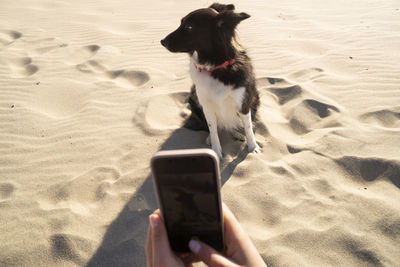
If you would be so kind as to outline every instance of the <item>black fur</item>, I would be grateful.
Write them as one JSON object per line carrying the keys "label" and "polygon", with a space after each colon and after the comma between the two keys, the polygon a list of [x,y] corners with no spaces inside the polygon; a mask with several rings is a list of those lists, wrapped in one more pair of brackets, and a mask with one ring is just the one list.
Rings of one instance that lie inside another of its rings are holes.
{"label": "black fur", "polygon": [[[162,45],[172,52],[186,52],[192,55],[196,50],[200,64],[219,65],[228,60],[235,59],[235,63],[225,68],[212,71],[211,74],[213,78],[217,79],[226,85],[230,85],[234,88],[244,87],[246,88],[244,100],[241,109],[242,114],[247,114],[251,109],[252,115],[252,119],[255,120],[258,107],[260,103],[251,61],[244,49],[237,43],[235,32],[236,27],[241,21],[251,17],[246,13],[234,13],[235,8],[233,4],[227,5],[215,3],[208,8],[199,9],[190,13],[182,19],[181,24],[177,29],[160,42]],[[192,114],[185,123],[185,127],[195,130],[208,130],[207,123],[196,94],[195,87],[193,85],[188,101]]]}
{"label": "black fur", "polygon": [[186,128],[193,130],[203,130],[208,132],[209,131],[206,119],[201,106],[199,102],[198,98],[196,94],[195,85],[192,85],[190,94],[189,95],[188,99],[189,107],[191,110],[191,114],[189,118],[185,121],[184,126]]}

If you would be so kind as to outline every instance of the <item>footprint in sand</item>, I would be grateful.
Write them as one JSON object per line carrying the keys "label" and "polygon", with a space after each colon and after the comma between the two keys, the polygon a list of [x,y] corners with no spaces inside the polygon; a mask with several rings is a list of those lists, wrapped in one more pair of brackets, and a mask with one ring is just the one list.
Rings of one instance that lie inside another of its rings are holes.
{"label": "footprint in sand", "polygon": [[69,208],[75,213],[85,215],[91,212],[89,206],[108,197],[113,184],[120,178],[120,174],[117,169],[109,167],[98,167],[71,180],[53,185],[48,188],[42,193],[42,197],[40,202],[41,206],[44,210],[48,210],[60,208]]}
{"label": "footprint in sand", "polygon": [[257,78],[257,85],[259,88],[266,87],[274,86],[277,87],[285,87],[291,85],[291,83],[282,78],[267,77]]}
{"label": "footprint in sand", "polygon": [[57,49],[66,47],[69,45],[65,43],[61,43],[61,44],[52,45],[42,46],[38,48],[35,49],[36,54],[44,54]]}
{"label": "footprint in sand", "polygon": [[110,71],[106,72],[106,75],[112,80],[121,80],[126,83],[126,82],[131,85],[138,87],[146,83],[150,79],[149,75],[145,72],[141,71],[127,70],[118,70],[114,71]]}
{"label": "footprint in sand", "polygon": [[96,55],[97,53],[101,48],[99,45],[94,45],[87,45],[74,50],[70,52],[70,54],[67,61],[73,64],[81,63],[88,60]]}
{"label": "footprint in sand", "polygon": [[115,82],[123,87],[139,87],[147,83],[150,79],[149,75],[146,72],[134,70],[110,70],[97,61],[95,60],[88,60],[88,61],[76,65],[76,67],[79,71],[90,74],[96,74],[107,80],[111,80]]}
{"label": "footprint in sand", "polygon": [[102,64],[95,60],[89,60],[85,62],[80,64],[77,64],[76,67],[79,71],[86,73],[103,73],[107,72],[107,68],[102,65]]}
{"label": "footprint in sand", "polygon": [[272,93],[276,98],[279,104],[282,105],[286,104],[288,102],[297,98],[302,94],[303,90],[299,85],[294,85],[284,79],[280,78],[264,77],[266,78],[261,78],[257,79],[257,85],[260,90],[266,89]]}
{"label": "footprint in sand", "polygon": [[61,233],[51,235],[49,239],[49,243],[51,247],[51,253],[53,258],[57,261],[61,260],[74,263],[77,265],[84,265],[85,261],[85,258],[87,258],[87,253],[92,250],[94,246],[93,242],[88,239],[73,235]]}
{"label": "footprint in sand", "polygon": [[75,81],[69,81],[67,80],[63,82],[63,86],[57,87],[46,86],[39,88],[31,98],[27,106],[33,110],[45,115],[50,118],[56,119],[60,119],[72,116],[79,112],[86,107],[87,91],[83,90],[79,87]]}
{"label": "footprint in sand", "polygon": [[[315,129],[320,128],[337,127],[342,126],[339,121],[337,121],[333,115],[340,112],[338,108],[332,105],[320,102],[316,100],[312,99],[304,99],[294,107],[289,123],[294,132],[301,135],[305,134]],[[330,118],[328,117],[333,116]]]}
{"label": "footprint in sand", "polygon": [[379,158],[363,158],[352,156],[344,156],[334,160],[342,167],[353,176],[360,177],[366,181],[373,181],[380,178],[386,178],[390,180],[394,185],[400,188],[400,162],[398,161]]}
{"label": "footprint in sand", "polygon": [[380,230],[383,234],[389,238],[397,240],[400,238],[400,221],[397,215],[393,214],[389,216],[383,216],[385,217],[379,220],[374,223],[376,228]]}
{"label": "footprint in sand", "polygon": [[298,97],[302,94],[303,89],[298,85],[293,85],[291,86],[279,88],[271,88],[270,90],[278,99],[280,104],[282,105]]}
{"label": "footprint in sand", "polygon": [[382,109],[365,113],[359,116],[360,120],[364,122],[364,123],[376,125],[381,126],[387,128],[400,128],[400,107],[392,107],[394,108]]}
{"label": "footprint in sand", "polygon": [[288,152],[292,154],[300,153],[301,152],[305,150],[303,148],[299,148],[295,146],[291,145],[288,144],[287,147]]}
{"label": "footprint in sand", "polygon": [[[337,127],[341,126],[335,115],[341,112],[335,105],[325,103],[312,98],[314,97],[299,85],[290,82],[282,78],[265,77],[257,80],[257,85],[261,92],[265,89],[272,94],[278,104],[277,108],[281,110],[282,116],[288,120],[289,127],[297,134],[300,135],[306,134],[315,129]],[[297,149],[288,148],[290,153],[298,153]],[[318,72],[323,70],[318,69],[314,69]]]}
{"label": "footprint in sand", "polygon": [[12,74],[15,77],[27,77],[31,76],[37,72],[39,71],[39,67],[37,65],[33,64],[32,63],[32,58],[28,57],[24,57],[16,59],[8,61],[11,68]]}
{"label": "footprint in sand", "polygon": [[315,80],[322,77],[325,77],[325,73],[324,73],[323,69],[319,68],[312,68],[310,69],[302,70],[291,74],[287,77],[291,80],[298,82],[306,82]]}
{"label": "footprint in sand", "polygon": [[15,186],[11,183],[7,183],[7,182],[5,183],[0,183],[0,199],[6,199],[12,196],[15,190]]}
{"label": "footprint in sand", "polygon": [[57,39],[53,37],[49,37],[45,38],[33,39],[34,40],[29,39],[25,40],[29,47],[33,47],[29,51],[29,55],[34,56],[36,56],[44,54],[57,49],[66,47],[69,45],[65,43],[64,43]]}
{"label": "footprint in sand", "polygon": [[5,30],[7,31],[0,31],[0,45],[5,46],[7,46],[11,44],[16,40],[22,37],[22,33],[16,31],[8,30],[9,31]]}
{"label": "footprint in sand", "polygon": [[[158,95],[145,102],[140,104],[133,119],[133,122],[146,133],[150,135],[155,135],[161,133],[165,130],[176,129],[182,125],[184,118],[186,118],[190,112],[186,107],[186,100],[188,96],[188,92],[179,92],[177,93]],[[164,112],[167,108],[168,112]]]}
{"label": "footprint in sand", "polygon": [[320,118],[324,118],[330,115],[331,115],[332,111],[339,112],[339,109],[336,107],[332,105],[326,104],[313,99],[307,99],[303,101],[303,102],[315,112],[317,113]]}

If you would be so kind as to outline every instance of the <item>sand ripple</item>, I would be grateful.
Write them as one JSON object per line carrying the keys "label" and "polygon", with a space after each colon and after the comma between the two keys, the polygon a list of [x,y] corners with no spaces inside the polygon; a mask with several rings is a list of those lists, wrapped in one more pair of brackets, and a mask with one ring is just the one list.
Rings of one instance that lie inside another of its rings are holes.
{"label": "sand ripple", "polygon": [[[187,55],[170,53],[159,44],[160,39],[178,26],[180,17],[205,3],[185,1],[158,1],[151,4],[140,1],[20,1],[2,0],[0,14],[0,266],[145,266],[144,248],[149,214],[157,208],[149,166],[150,157],[160,149],[207,147],[206,132],[181,128],[188,115],[187,97],[191,87]],[[282,1],[276,2],[253,0],[236,3],[237,9],[253,16],[239,25],[238,34],[253,60],[261,102],[255,127],[256,140],[262,148],[262,154],[248,154],[243,136],[220,132],[221,144],[226,157],[221,163],[222,197],[235,213],[269,266],[398,266],[400,237],[400,120],[399,67],[398,8],[393,1]]]}

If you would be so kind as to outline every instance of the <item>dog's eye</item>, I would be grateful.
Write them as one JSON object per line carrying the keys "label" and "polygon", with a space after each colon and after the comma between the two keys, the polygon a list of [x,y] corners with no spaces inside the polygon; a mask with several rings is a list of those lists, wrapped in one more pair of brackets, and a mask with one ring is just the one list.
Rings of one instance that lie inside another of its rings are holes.
{"label": "dog's eye", "polygon": [[190,31],[194,28],[190,25],[188,24],[187,23],[184,27],[185,30]]}

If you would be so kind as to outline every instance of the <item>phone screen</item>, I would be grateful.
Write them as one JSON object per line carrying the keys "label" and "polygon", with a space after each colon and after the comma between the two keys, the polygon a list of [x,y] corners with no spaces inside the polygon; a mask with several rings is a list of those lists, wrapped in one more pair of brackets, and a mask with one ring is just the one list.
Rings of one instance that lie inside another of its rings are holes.
{"label": "phone screen", "polygon": [[219,202],[219,191],[214,163],[212,159],[206,156],[190,156],[192,157],[172,158],[159,158],[154,162],[153,167],[159,195],[159,199],[171,247],[174,251],[181,252],[189,252],[188,243],[192,238],[196,238],[220,251],[223,251],[223,242],[222,225]]}

